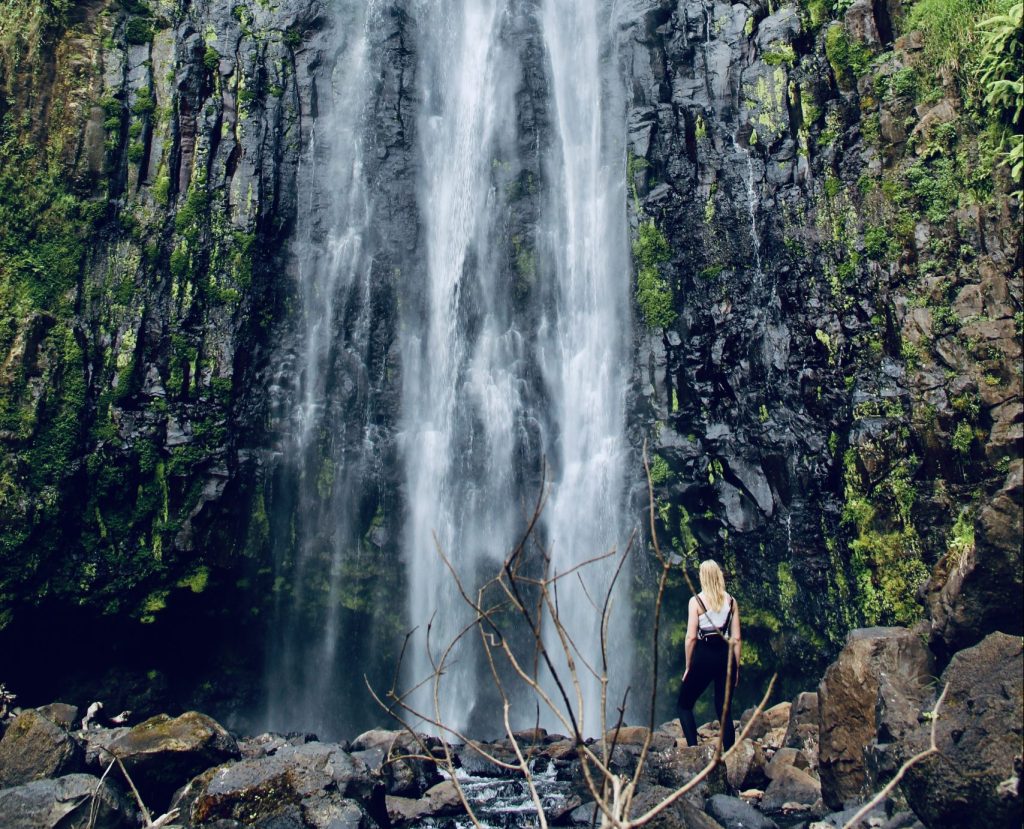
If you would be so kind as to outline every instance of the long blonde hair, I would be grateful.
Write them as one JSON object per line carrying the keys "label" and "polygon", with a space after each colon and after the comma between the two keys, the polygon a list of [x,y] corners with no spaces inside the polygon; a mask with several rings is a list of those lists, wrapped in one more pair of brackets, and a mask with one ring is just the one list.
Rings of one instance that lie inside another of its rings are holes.
{"label": "long blonde hair", "polygon": [[708,609],[717,613],[722,608],[725,602],[725,584],[722,570],[714,560],[709,559],[702,562],[699,567],[699,578],[701,589],[707,599]]}

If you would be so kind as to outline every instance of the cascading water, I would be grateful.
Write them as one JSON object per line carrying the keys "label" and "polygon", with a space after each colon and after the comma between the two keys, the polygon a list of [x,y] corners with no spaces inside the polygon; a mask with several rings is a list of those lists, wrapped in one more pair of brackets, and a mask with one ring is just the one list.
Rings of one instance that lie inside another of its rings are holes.
{"label": "cascading water", "polygon": [[[415,56],[415,139],[408,146],[415,168],[416,233],[387,274],[399,290],[395,381],[390,358],[375,359],[373,307],[383,240],[374,219],[376,191],[367,168],[390,152],[370,125],[380,77],[390,71],[377,51],[374,25],[387,29],[388,14],[351,0],[336,12],[337,58],[330,90],[320,90],[320,110],[300,178],[300,235],[295,247],[303,335],[285,368],[299,377],[286,420],[289,498],[278,503],[277,635],[269,663],[269,725],[276,729],[302,727],[337,735],[347,721],[335,712],[358,689],[376,627],[356,624],[343,606],[366,563],[367,487],[388,477],[368,470],[382,455],[374,437],[387,430],[373,396],[393,382],[400,396],[394,418],[401,458],[402,531],[398,543],[408,592],[405,621],[419,630],[406,652],[406,688],[431,675],[433,660],[473,620],[438,550],[470,591],[508,554],[524,525],[523,504],[536,497],[541,459],[547,457],[551,493],[537,540],[551,552],[551,577],[624,544],[627,451],[624,438],[630,308],[625,179],[625,110],[617,56],[616,4],[563,0],[409,0],[410,50]],[[585,711],[576,712],[588,734],[599,731],[602,686],[589,670],[602,671],[600,604],[619,562],[613,556],[557,583],[560,618],[575,645]],[[496,728],[490,677],[478,647],[466,644],[449,655],[437,712],[429,684],[412,693],[411,705],[455,727]],[[630,670],[626,567],[620,573],[607,632],[613,652],[609,707],[617,704]],[[544,643],[557,654],[562,650],[548,620]],[[381,195],[380,223],[395,203]],[[529,724],[533,709],[522,706],[515,716]],[[365,603],[395,601],[391,593]]]}
{"label": "cascading water", "polygon": [[[436,655],[472,618],[433,545],[432,534],[467,587],[510,550],[523,518],[517,464],[530,461],[526,423],[539,424],[541,450],[549,459],[553,491],[543,518],[543,534],[551,552],[551,576],[622,544],[624,488],[624,400],[630,311],[626,223],[624,116],[609,5],[597,14],[593,3],[554,1],[542,4],[538,19],[547,56],[551,145],[544,153],[546,187],[536,271],[539,321],[518,322],[512,313],[510,287],[498,263],[508,256],[509,239],[502,238],[501,193],[492,174],[516,129],[515,99],[518,58],[502,31],[521,3],[465,0],[420,7],[420,67],[424,88],[419,140],[423,161],[419,200],[425,240],[427,290],[421,309],[409,309],[405,325],[403,409],[409,516],[404,540],[410,576],[410,623],[429,629]],[[560,618],[575,643],[585,705],[584,728],[598,731],[601,685],[581,663],[601,671],[599,604],[618,562],[612,557],[558,584]],[[471,720],[485,668],[463,649],[447,670],[439,717],[459,727]],[[617,607],[608,630],[617,651],[614,688],[620,690],[630,667],[620,644],[628,634],[625,608]],[[413,655],[413,682],[429,676],[432,669],[423,639]],[[545,409],[533,409],[524,390],[539,368]],[[433,714],[432,689],[424,686],[412,699]],[[562,649],[549,623],[544,644],[557,655]]]}
{"label": "cascading water", "polygon": [[[521,338],[510,318],[507,286],[500,284],[496,192],[491,183],[491,166],[498,153],[500,132],[514,130],[513,89],[515,58],[504,49],[499,33],[506,10],[500,0],[425,1],[418,6],[420,71],[423,86],[419,130],[422,169],[419,186],[426,282],[420,307],[408,302],[403,327],[403,437],[409,514],[404,541],[409,578],[409,620],[423,632],[430,624],[430,647],[436,659],[472,617],[439,554],[439,548],[471,589],[482,564],[499,560],[509,551],[516,508],[513,461],[521,405],[517,372],[521,359]],[[416,707],[459,727],[465,725],[476,701],[479,665],[462,647],[451,658],[441,710],[435,713],[430,685],[412,696]],[[432,674],[427,638],[414,639],[410,677],[416,683]]]}
{"label": "cascading water", "polygon": [[337,8],[337,30],[344,37],[329,89],[321,90],[320,111],[299,170],[299,237],[294,248],[301,313],[300,338],[294,352],[299,376],[287,428],[285,452],[296,480],[286,541],[278,544],[276,635],[269,661],[267,725],[284,730],[300,726],[331,734],[337,730],[337,715],[330,702],[337,694],[338,658],[347,632],[341,630],[340,588],[346,565],[353,557],[354,510],[373,448],[359,445],[356,453],[340,448],[352,443],[339,439],[338,407],[348,408],[350,421],[343,428],[360,430],[369,439],[368,413],[359,411],[358,395],[336,385],[364,386],[371,361],[367,355],[370,314],[369,259],[365,244],[371,221],[371,203],[364,171],[364,111],[369,87],[367,27],[374,24],[373,6],[353,1]]}
{"label": "cascading water", "polygon": [[[613,3],[595,4],[586,0],[545,0],[542,16],[544,39],[549,60],[554,142],[548,153],[549,194],[545,226],[555,288],[555,305],[545,312],[540,335],[543,372],[551,399],[552,431],[548,454],[553,464],[554,486],[544,523],[548,533],[553,577],[623,544],[626,448],[624,439],[627,348],[625,333],[630,329],[629,267],[626,212],[625,117],[616,46],[617,23]],[[619,646],[629,638],[624,586],[629,582],[628,565],[619,576],[606,635],[614,657],[606,669],[602,666],[600,608],[618,564],[616,555],[558,582],[559,617],[578,652],[572,656],[577,663],[584,705],[580,715],[585,733],[596,733],[602,726],[600,673],[609,673],[608,707],[617,705],[630,671],[629,648]],[[553,654],[562,651],[558,635],[549,624],[544,644]]]}

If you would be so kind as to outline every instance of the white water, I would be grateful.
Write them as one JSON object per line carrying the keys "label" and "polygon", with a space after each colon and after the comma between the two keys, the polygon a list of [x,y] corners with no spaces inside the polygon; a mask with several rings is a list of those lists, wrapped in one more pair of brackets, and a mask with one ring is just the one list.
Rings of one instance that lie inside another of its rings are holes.
{"label": "white water", "polygon": [[[566,573],[581,562],[612,550],[623,551],[626,447],[624,438],[627,347],[624,337],[630,329],[629,260],[626,227],[625,115],[615,47],[616,22],[608,7],[598,9],[588,0],[546,0],[543,6],[543,31],[550,62],[553,113],[558,144],[549,149],[550,196],[545,224],[553,262],[558,300],[542,326],[543,369],[553,405],[554,426],[549,456],[553,462],[554,488],[544,519],[550,545],[552,575]],[[575,643],[582,707],[574,700],[583,733],[594,734],[602,728],[602,674],[609,675],[607,711],[619,705],[630,671],[627,597],[628,565],[620,575],[606,634],[611,656],[607,668],[602,664],[600,612],[619,559],[616,555],[558,582],[558,614],[570,639]],[[551,654],[562,651],[557,630],[548,624],[544,643]]]}
{"label": "white water", "polygon": [[[489,181],[499,131],[512,129],[513,57],[505,52],[498,33],[504,10],[498,0],[425,0],[417,5],[422,103],[418,124],[422,169],[418,189],[426,262],[426,287],[422,314],[403,323],[403,434],[408,510],[404,544],[409,584],[408,616],[421,635],[412,641],[410,681],[416,683],[432,674],[432,664],[473,618],[442,560],[439,547],[474,596],[479,566],[500,561],[510,550],[516,503],[513,496],[515,427],[520,408],[515,370],[520,360],[520,335],[512,328],[497,278],[499,270],[492,225],[496,196]],[[451,654],[439,711],[434,711],[432,686],[425,686],[411,698],[417,708],[461,728],[473,711],[480,675],[485,669],[467,646]],[[479,635],[471,628],[467,636],[475,644]],[[431,657],[425,635],[429,624]]]}
{"label": "white water", "polygon": [[[552,146],[544,148],[547,185],[537,263],[538,294],[550,298],[531,334],[517,328],[510,310],[510,287],[498,279],[510,246],[498,221],[500,196],[490,174],[516,127],[513,96],[522,71],[501,26],[507,22],[509,0],[422,0],[417,9],[422,95],[419,145],[422,158],[419,198],[426,257],[426,290],[419,310],[406,308],[403,324],[403,435],[408,513],[404,542],[409,582],[408,616],[421,633],[411,646],[411,684],[429,676],[433,669],[423,636],[429,623],[433,658],[473,620],[435,548],[433,536],[473,596],[478,578],[493,576],[524,523],[519,489],[523,422],[538,424],[553,488],[542,522],[554,575],[623,544],[626,451],[623,433],[630,303],[625,180],[625,120],[610,11],[583,0],[545,0],[539,15],[548,62]],[[602,673],[600,607],[618,560],[612,557],[558,583],[559,615],[577,649],[573,654],[581,681],[582,727],[589,734],[600,730],[601,685],[585,666]],[[413,705],[460,729],[468,723],[490,677],[478,651],[463,646],[450,655],[437,712],[429,685],[412,694]],[[627,598],[618,590],[608,631],[613,650],[612,693],[620,695],[629,672]],[[546,410],[532,412],[523,392],[532,363],[541,371]],[[557,655],[562,649],[549,621],[543,641]],[[623,589],[628,584],[628,566],[619,579]]]}

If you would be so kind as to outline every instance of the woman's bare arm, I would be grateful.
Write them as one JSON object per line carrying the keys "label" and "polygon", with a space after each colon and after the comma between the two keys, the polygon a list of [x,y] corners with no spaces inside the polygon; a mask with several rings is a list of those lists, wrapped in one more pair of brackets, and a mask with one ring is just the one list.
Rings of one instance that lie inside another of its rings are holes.
{"label": "woman's bare arm", "polygon": [[739,669],[741,657],[741,635],[740,614],[738,605],[733,598],[734,604],[730,635],[731,644],[735,661],[733,669],[735,680],[738,681],[739,677]]}
{"label": "woman's bare arm", "polygon": [[688,616],[687,631],[684,645],[685,655],[685,666],[684,678],[689,671],[693,652],[697,639],[698,617],[696,599],[690,598],[688,606]]}

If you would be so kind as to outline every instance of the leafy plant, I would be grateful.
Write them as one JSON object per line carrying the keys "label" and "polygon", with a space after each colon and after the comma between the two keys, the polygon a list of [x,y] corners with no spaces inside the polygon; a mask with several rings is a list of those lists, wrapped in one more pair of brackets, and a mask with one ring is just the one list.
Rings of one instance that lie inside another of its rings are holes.
{"label": "leafy plant", "polygon": [[983,103],[987,108],[998,133],[998,144],[1004,155],[1003,163],[1009,166],[1012,179],[1018,186],[1018,194],[1022,193],[1024,178],[1024,77],[1021,70],[1024,65],[1024,38],[1021,33],[1024,25],[1024,3],[1018,2],[1006,13],[993,16],[980,23],[981,37],[978,78],[984,92]]}

